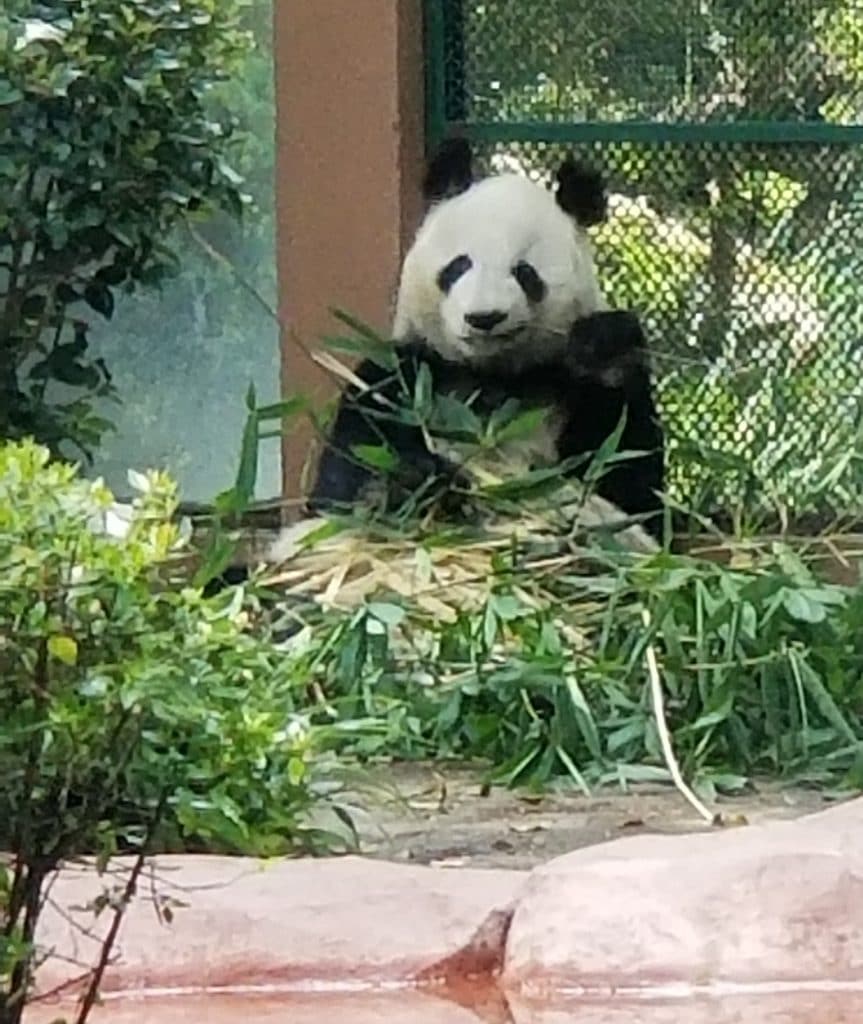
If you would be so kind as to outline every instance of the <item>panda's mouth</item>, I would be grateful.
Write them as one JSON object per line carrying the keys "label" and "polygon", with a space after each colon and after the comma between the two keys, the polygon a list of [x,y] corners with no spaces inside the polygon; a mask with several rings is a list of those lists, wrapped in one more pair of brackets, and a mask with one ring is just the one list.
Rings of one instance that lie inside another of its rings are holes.
{"label": "panda's mouth", "polygon": [[519,341],[526,331],[526,325],[520,325],[509,330],[492,333],[472,333],[464,336],[462,340],[476,347],[495,349],[507,346]]}

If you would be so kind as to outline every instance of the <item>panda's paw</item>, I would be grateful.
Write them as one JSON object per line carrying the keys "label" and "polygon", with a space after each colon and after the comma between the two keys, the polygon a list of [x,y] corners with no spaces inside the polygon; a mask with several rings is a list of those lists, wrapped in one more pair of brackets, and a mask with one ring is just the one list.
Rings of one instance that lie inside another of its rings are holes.
{"label": "panda's paw", "polygon": [[573,323],[569,333],[567,355],[571,368],[579,373],[599,376],[624,377],[644,364],[646,355],[646,341],[640,321],[634,313],[624,310],[600,311]]}

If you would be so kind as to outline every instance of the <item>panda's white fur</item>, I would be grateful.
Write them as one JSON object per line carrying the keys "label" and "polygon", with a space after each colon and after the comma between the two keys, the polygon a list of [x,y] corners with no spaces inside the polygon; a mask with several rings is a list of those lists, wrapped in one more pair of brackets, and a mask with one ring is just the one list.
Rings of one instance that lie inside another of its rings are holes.
{"label": "panda's white fur", "polygon": [[[517,363],[537,356],[539,348],[563,340],[574,320],[607,307],[597,279],[591,243],[586,230],[565,214],[547,189],[522,176],[506,174],[480,181],[462,193],[433,206],[421,226],[403,264],[393,324],[394,338],[423,337],[429,346],[447,358],[480,362],[491,353],[508,352]],[[531,305],[512,273],[513,264],[522,259],[534,267],[548,289],[542,302]],[[436,280],[439,270],[461,254],[468,254],[472,265],[442,297]],[[466,325],[465,315],[488,310],[507,312],[506,320],[489,333],[473,331]]]}
{"label": "panda's white fur", "polygon": [[[519,174],[505,173],[476,182],[466,191],[433,205],[421,225],[402,265],[392,333],[396,339],[423,338],[429,347],[446,358],[480,365],[490,357],[504,355],[514,365],[527,365],[564,343],[572,321],[607,307],[596,272],[592,245],[587,231],[562,211],[549,189]],[[472,468],[475,473],[524,474],[533,463],[554,461],[559,420],[551,409],[533,434],[485,455],[481,464],[473,455]],[[546,289],[542,302],[531,304],[511,272],[514,262],[527,261],[541,277]],[[469,268],[443,296],[436,280],[440,269],[463,253],[472,260]],[[464,320],[468,314],[491,310],[506,312],[506,319],[490,332],[472,330]],[[436,450],[459,463],[466,457],[466,449],[447,443]]]}
{"label": "panda's white fur", "polygon": [[[563,351],[575,320],[609,309],[597,279],[592,246],[586,228],[566,212],[550,189],[518,174],[504,173],[481,180],[433,201],[404,260],[396,299],[392,333],[397,345],[408,345],[418,339],[444,359],[481,368],[491,361],[503,359],[513,371],[547,361],[550,352]],[[485,466],[472,459],[471,470],[481,478],[487,467],[495,474],[520,473],[538,462],[555,462],[561,418],[552,407],[532,438],[513,442],[504,449],[486,454]],[[574,505],[578,524],[589,529],[618,524],[629,516],[599,494],[586,497],[577,484]],[[317,515],[284,529],[268,552],[268,561],[284,562],[294,555],[300,542],[326,521]],[[541,301],[531,301],[512,272],[519,260],[531,264],[545,286]],[[617,533],[621,542],[634,551],[656,552],[658,544],[640,525],[629,525]],[[471,265],[444,291],[438,278],[443,267],[464,254]],[[465,317],[490,311],[505,315],[492,330],[473,330]],[[434,450],[460,464],[465,453],[450,445]]]}

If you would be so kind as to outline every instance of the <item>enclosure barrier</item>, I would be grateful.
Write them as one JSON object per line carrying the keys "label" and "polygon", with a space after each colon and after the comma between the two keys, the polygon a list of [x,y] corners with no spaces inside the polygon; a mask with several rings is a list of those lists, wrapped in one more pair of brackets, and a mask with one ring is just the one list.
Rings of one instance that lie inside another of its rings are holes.
{"label": "enclosure barrier", "polygon": [[575,150],[606,172],[611,194],[609,223],[594,232],[598,263],[610,302],[638,310],[649,328],[669,446],[669,489],[673,499],[699,511],[812,524],[859,514],[863,489],[860,455],[863,317],[863,0],[630,0],[425,0],[427,138],[431,145],[458,130],[471,136],[486,169],[517,169],[539,179],[553,170],[566,150]]}

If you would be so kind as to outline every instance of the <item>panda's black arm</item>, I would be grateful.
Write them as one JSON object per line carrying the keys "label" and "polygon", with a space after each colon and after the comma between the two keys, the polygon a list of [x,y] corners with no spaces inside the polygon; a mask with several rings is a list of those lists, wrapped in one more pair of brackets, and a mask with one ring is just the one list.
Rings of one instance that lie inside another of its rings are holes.
{"label": "panda's black arm", "polygon": [[[646,339],[639,318],[629,311],[604,311],[579,320],[571,329],[566,359],[569,381],[566,418],[559,441],[559,454],[565,458],[596,451],[616,429],[625,410],[626,418],[618,449],[646,453],[606,467],[596,489],[599,494],[629,514],[656,513],[644,525],[656,535],[661,535],[662,527],[660,493],[664,486],[664,440],[654,397]],[[582,465],[576,472],[581,475],[586,467]]]}
{"label": "panda's black arm", "polygon": [[[398,412],[415,385],[419,352],[417,346],[404,346],[400,351],[398,370],[385,369],[371,360],[362,361],[353,373],[366,384],[368,391],[349,386],[342,395],[318,465],[315,481],[306,505],[307,513],[317,514],[348,509],[361,499],[365,488],[376,476],[376,471],[351,452],[355,446],[384,444],[398,454],[404,468],[398,476],[401,489],[414,489],[430,476],[443,476],[449,467],[445,462],[428,451],[420,428],[398,420]],[[204,596],[210,596],[250,578],[247,566],[236,563],[206,583],[203,589]],[[378,401],[373,395],[379,395],[383,401]]]}
{"label": "panda's black arm", "polygon": [[448,463],[428,450],[421,427],[404,421],[402,417],[417,378],[418,350],[416,346],[406,345],[399,348],[398,370],[385,368],[370,360],[363,361],[353,372],[367,387],[367,391],[349,386],[342,395],[318,465],[317,475],[308,502],[309,511],[320,512],[340,506],[347,508],[363,498],[364,490],[383,473],[362,460],[353,450],[358,446],[385,446],[398,458],[398,466],[389,474],[389,489],[395,492],[413,492],[431,477],[447,475]]}

